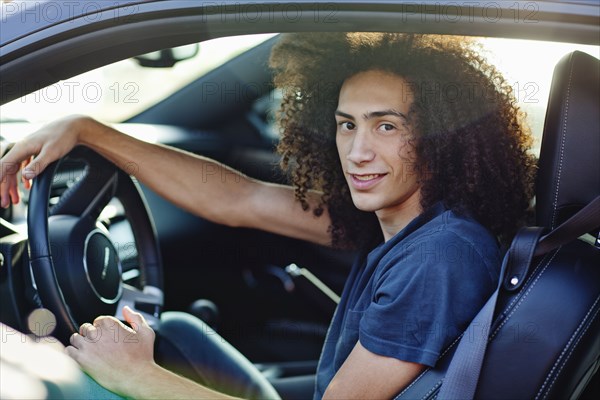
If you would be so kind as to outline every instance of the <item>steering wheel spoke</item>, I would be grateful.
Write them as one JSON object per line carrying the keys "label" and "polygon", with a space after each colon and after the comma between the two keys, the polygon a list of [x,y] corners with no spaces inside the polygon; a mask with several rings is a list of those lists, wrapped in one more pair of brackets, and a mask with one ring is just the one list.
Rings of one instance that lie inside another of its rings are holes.
{"label": "steering wheel spoke", "polygon": [[116,166],[91,150],[83,147],[77,147],[62,160],[61,165],[67,175],[77,174],[83,163],[84,167],[83,174],[76,179],[62,194],[57,204],[51,207],[49,215],[73,215],[92,220],[97,219],[103,209],[116,194],[119,174]]}

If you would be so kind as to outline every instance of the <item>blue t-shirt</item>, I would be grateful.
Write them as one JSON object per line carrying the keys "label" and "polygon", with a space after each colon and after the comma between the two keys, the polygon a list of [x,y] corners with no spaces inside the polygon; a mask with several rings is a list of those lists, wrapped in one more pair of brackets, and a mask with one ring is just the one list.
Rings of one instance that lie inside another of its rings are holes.
{"label": "blue t-shirt", "polygon": [[413,221],[389,240],[357,259],[350,273],[327,335],[318,368],[315,399],[320,399],[332,379],[359,340],[362,346],[373,353],[406,361],[433,366],[445,348],[466,328],[496,287],[500,270],[500,253],[496,239],[487,229],[472,219],[458,214],[438,203],[413,220]]}

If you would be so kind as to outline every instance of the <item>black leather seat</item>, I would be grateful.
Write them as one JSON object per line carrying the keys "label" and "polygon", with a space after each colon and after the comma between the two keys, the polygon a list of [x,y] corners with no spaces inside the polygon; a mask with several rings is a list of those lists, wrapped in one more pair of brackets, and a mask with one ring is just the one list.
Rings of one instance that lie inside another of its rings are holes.
{"label": "black leather seat", "polygon": [[[588,241],[576,240],[531,261],[527,275],[515,287],[502,286],[499,292],[488,342],[474,397],[480,399],[534,398],[539,399],[600,398],[593,385],[598,383],[600,359],[600,250],[596,231],[587,236]],[[554,229],[587,204],[600,195],[600,120],[599,111],[600,60],[580,52],[573,52],[562,59],[555,68],[544,128],[536,190],[536,226]],[[453,344],[438,361],[436,368],[427,370],[399,395],[396,399],[435,398],[457,346]],[[465,335],[482,334],[479,326],[470,326]]]}
{"label": "black leather seat", "polygon": [[553,229],[600,194],[600,112],[600,69],[598,59],[578,50],[565,56],[556,66],[545,120],[536,191],[536,225]]}
{"label": "black leather seat", "polygon": [[[544,128],[536,191],[536,225],[554,229],[577,211],[600,194],[600,111],[600,61],[590,55],[577,51],[564,56],[555,68]],[[584,336],[568,362],[562,368],[569,372],[559,378],[554,396],[566,398],[576,394],[579,388],[595,373],[582,397],[591,399],[600,397],[600,371],[598,373],[600,349],[600,316],[596,315],[589,327],[590,333]],[[600,268],[600,250],[596,252],[592,267]],[[596,240],[595,245],[599,246],[598,230],[590,233]]]}
{"label": "black leather seat", "polygon": [[[599,380],[598,367],[600,363],[600,252],[598,240],[598,229],[588,235],[589,240],[595,247],[578,240],[539,260],[533,266],[541,270],[538,284],[531,283],[532,290],[519,294],[505,295],[496,308],[496,326],[501,315],[510,327],[491,341],[486,354],[476,398],[506,398],[518,393],[537,398],[578,398],[594,375],[592,383],[585,393],[585,398],[597,398],[597,385]],[[536,225],[553,230],[600,194],[600,61],[585,53],[576,51],[563,57],[555,68],[545,120],[536,188]],[[502,344],[503,339],[515,342]]]}

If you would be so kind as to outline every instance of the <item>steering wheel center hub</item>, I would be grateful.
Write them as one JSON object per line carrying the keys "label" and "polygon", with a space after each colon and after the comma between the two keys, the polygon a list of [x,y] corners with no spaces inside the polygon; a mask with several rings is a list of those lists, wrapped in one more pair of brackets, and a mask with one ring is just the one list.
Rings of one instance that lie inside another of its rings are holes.
{"label": "steering wheel center hub", "polygon": [[109,304],[113,304],[118,301],[122,293],[121,276],[122,269],[117,252],[113,244],[105,234],[98,229],[90,231],[85,241],[84,247],[83,264],[87,280],[96,296],[103,302]]}

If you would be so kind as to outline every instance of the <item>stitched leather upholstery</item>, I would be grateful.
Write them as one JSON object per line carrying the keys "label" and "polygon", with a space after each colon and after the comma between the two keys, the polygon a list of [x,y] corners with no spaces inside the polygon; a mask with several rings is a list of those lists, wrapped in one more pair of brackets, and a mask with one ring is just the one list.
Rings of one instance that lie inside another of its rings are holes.
{"label": "stitched leather upholstery", "polygon": [[[501,290],[497,301],[491,333],[474,399],[530,399],[598,398],[598,393],[591,393],[594,384],[600,382],[600,372],[596,372],[600,361],[600,255],[600,249],[578,240],[574,241],[541,257],[535,258],[520,290]],[[539,164],[537,195],[537,225],[553,229],[600,193],[599,67],[600,61],[584,53],[574,52],[564,57],[555,68]],[[457,347],[455,343],[442,355],[435,368],[426,370],[398,395],[395,399],[434,399],[437,395],[450,361]],[[481,334],[477,326],[470,326],[464,334],[469,335]]]}
{"label": "stitched leather upholstery", "polygon": [[585,53],[575,51],[562,58],[555,68],[545,121],[536,192],[536,225],[553,229],[589,202],[600,193],[600,90],[600,62],[595,58]]}

